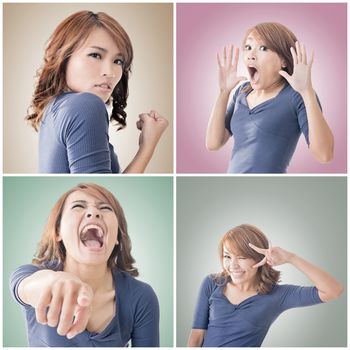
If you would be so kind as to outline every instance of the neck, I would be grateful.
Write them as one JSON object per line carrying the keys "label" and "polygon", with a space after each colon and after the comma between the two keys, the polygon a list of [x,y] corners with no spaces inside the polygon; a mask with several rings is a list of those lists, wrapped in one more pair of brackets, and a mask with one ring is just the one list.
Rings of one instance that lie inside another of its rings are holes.
{"label": "neck", "polygon": [[285,83],[284,82],[283,80],[278,80],[278,81],[273,83],[265,88],[264,89],[254,90],[257,97],[262,97],[267,96],[274,93],[279,92],[283,88]]}
{"label": "neck", "polygon": [[63,270],[73,274],[80,278],[80,280],[89,285],[95,293],[97,291],[108,290],[113,287],[113,279],[111,271],[107,266],[107,264],[97,265],[92,265],[82,264],[66,257]]}
{"label": "neck", "polygon": [[232,281],[231,282],[232,284],[242,292],[255,292],[257,291],[257,287],[258,285],[256,280],[252,281],[249,281],[241,283],[236,283]]}

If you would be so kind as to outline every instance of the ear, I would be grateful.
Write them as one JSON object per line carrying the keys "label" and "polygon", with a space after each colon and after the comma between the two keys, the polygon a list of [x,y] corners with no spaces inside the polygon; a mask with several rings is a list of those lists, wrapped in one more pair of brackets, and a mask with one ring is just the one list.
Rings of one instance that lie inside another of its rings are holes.
{"label": "ear", "polygon": [[57,233],[56,237],[56,241],[58,242],[62,241],[62,237],[61,237],[60,233]]}
{"label": "ear", "polygon": [[287,64],[285,60],[282,60],[281,65],[282,69],[286,68],[287,66]]}

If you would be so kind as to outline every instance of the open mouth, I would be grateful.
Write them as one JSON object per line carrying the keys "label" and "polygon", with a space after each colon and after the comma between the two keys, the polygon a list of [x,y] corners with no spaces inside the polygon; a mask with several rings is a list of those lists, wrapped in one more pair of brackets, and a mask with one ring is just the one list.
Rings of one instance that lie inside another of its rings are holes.
{"label": "open mouth", "polygon": [[103,84],[97,84],[96,86],[106,90],[111,90],[111,86],[110,85],[106,83],[101,83]]}
{"label": "open mouth", "polygon": [[80,234],[80,239],[84,246],[91,248],[102,248],[104,244],[104,233],[103,229],[99,226],[94,224],[89,224],[84,227]]}
{"label": "open mouth", "polygon": [[248,72],[250,77],[251,82],[256,83],[259,77],[259,73],[256,67],[250,66],[246,67],[248,68]]}

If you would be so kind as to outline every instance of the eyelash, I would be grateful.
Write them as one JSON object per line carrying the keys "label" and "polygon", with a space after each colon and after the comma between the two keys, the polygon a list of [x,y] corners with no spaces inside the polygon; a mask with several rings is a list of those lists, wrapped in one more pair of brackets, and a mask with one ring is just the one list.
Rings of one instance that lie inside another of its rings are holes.
{"label": "eyelash", "polygon": [[[231,259],[231,257],[227,255],[224,255],[224,259]],[[244,257],[237,257],[237,259],[243,260],[247,258]]]}
{"label": "eyelash", "polygon": [[[102,55],[99,53],[91,53],[87,56],[92,57],[98,59],[102,59]],[[121,66],[124,66],[124,60],[119,58],[115,60],[114,63]]]}
{"label": "eyelash", "polygon": [[[111,207],[107,206],[103,206],[98,209],[103,210],[113,211],[113,209]],[[79,208],[80,208],[84,209],[85,207],[81,204],[74,204],[76,205],[72,206],[72,209]]]}

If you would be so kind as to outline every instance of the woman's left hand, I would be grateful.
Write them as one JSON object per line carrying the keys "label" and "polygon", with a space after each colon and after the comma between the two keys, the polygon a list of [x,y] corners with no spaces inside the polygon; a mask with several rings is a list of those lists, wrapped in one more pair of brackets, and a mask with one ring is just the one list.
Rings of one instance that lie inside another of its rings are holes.
{"label": "woman's left hand", "polygon": [[297,41],[295,44],[296,50],[291,46],[291,52],[293,59],[293,74],[291,75],[284,71],[283,70],[279,71],[279,74],[284,77],[294,90],[301,94],[304,92],[313,90],[311,78],[311,70],[314,58],[314,53],[312,50],[311,58],[308,63],[305,45]]}
{"label": "woman's left hand", "polygon": [[260,248],[250,243],[249,244],[249,245],[252,249],[261,254],[265,256],[264,257],[261,261],[254,265],[253,264],[253,268],[257,268],[266,264],[273,266],[281,265],[289,262],[293,254],[279,247],[270,247],[267,249]]}
{"label": "woman's left hand", "polygon": [[139,115],[139,119],[136,124],[137,128],[141,131],[139,142],[140,147],[147,147],[154,148],[157,144],[161,136],[169,124],[167,119],[163,117],[157,112],[152,110],[150,113],[143,113]]}

